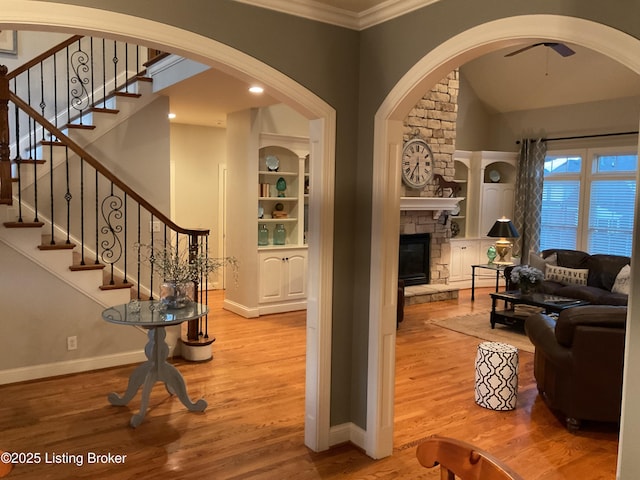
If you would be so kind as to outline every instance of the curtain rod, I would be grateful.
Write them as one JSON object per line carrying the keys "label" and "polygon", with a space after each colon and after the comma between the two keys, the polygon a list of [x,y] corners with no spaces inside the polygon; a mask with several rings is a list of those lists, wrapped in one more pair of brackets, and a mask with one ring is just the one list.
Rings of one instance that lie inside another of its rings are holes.
{"label": "curtain rod", "polygon": [[[550,141],[571,140],[576,139],[580,139],[593,138],[614,136],[635,135],[639,133],[638,131],[630,131],[628,132],[610,133],[602,134],[598,134],[577,136],[573,136],[553,138],[542,138],[541,141],[549,142]],[[515,144],[520,144],[521,142],[519,139]]]}

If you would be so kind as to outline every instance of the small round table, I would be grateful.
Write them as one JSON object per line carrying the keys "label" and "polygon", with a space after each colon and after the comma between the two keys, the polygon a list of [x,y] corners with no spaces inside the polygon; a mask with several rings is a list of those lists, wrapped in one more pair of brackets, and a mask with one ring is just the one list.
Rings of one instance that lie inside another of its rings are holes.
{"label": "small round table", "polygon": [[140,327],[148,329],[148,341],[144,350],[148,360],[134,369],[130,377],[125,393],[121,396],[113,392],[108,395],[108,399],[111,404],[119,406],[126,405],[135,395],[143,384],[140,412],[132,416],[129,424],[135,428],[143,421],[148,405],[150,392],[155,383],[159,381],[164,382],[167,390],[170,394],[177,396],[189,411],[204,411],[208,404],[203,398],[194,403],[188,398],[184,379],[178,370],[166,360],[169,353],[169,348],[166,342],[166,336],[165,327],[200,318],[208,313],[208,306],[196,303],[192,303],[181,309],[166,309],[159,301],[134,301],[129,303],[108,308],[102,312],[102,317],[105,321],[116,324]]}

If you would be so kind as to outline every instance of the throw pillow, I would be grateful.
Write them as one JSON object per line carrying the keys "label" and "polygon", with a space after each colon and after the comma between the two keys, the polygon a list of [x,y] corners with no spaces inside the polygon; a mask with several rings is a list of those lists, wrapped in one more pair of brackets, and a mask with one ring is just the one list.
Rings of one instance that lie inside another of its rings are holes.
{"label": "throw pillow", "polygon": [[625,265],[620,271],[616,277],[615,282],[612,288],[612,293],[617,293],[629,295],[630,293],[630,265]]}
{"label": "throw pillow", "polygon": [[548,280],[565,285],[587,285],[588,269],[575,269],[547,264],[545,271],[545,280]]}
{"label": "throw pillow", "polygon": [[546,265],[557,265],[557,254],[555,253],[545,258],[530,251],[529,256],[529,265],[545,273]]}

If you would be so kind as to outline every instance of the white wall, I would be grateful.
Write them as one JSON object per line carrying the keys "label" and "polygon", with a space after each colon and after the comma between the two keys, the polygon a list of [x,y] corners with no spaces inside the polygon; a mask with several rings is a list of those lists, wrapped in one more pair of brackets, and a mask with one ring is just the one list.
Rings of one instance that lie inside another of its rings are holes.
{"label": "white wall", "polygon": [[[223,192],[219,190],[220,168],[226,163],[226,129],[219,128],[172,123],[170,130],[170,142],[172,182],[172,218],[177,224],[186,228],[210,229],[209,254],[214,257],[225,256],[219,245],[222,234],[222,220],[219,214]],[[221,286],[218,278],[213,278],[209,288],[217,288]]]}
{"label": "white wall", "polygon": [[[135,329],[106,323],[100,316],[104,307],[85,295],[71,288],[64,282],[0,241],[0,255],[3,272],[0,291],[0,303],[2,310],[0,317],[0,380],[13,369],[92,359],[104,356],[114,356],[130,353],[139,358],[146,341],[146,334]],[[74,351],[67,351],[67,336],[77,336],[78,348]],[[61,372],[55,365],[51,365],[49,376]],[[48,372],[46,367],[41,371]]]}
{"label": "white wall", "polygon": [[170,217],[170,196],[170,124],[167,116],[169,111],[169,100],[165,97],[159,97],[149,105],[136,113],[128,120],[120,124],[86,148],[98,160],[145,199],[166,215]]}
{"label": "white wall", "polygon": [[73,36],[67,33],[40,32],[30,31],[19,31],[17,35],[17,41],[18,51],[17,56],[10,54],[0,53],[0,63],[8,67],[9,72],[22,65],[26,62],[34,58],[50,48]]}
{"label": "white wall", "polygon": [[490,121],[492,134],[490,144],[487,149],[505,151],[514,151],[518,149],[514,142],[523,136],[532,137],[559,137],[633,131],[638,131],[638,120],[640,116],[640,98],[634,97],[606,101],[602,101],[558,107],[492,115]]}

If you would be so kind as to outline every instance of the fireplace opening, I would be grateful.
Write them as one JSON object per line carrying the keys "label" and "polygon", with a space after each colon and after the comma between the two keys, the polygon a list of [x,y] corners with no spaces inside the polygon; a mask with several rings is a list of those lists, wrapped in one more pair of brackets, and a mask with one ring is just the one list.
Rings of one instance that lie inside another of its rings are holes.
{"label": "fireplace opening", "polygon": [[406,286],[411,285],[429,284],[430,280],[430,233],[424,233],[422,234],[404,234],[400,235],[399,255],[399,267],[398,276],[399,280],[404,280]]}

